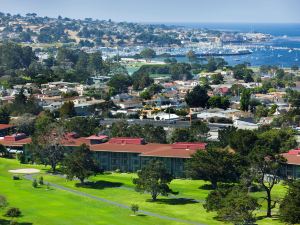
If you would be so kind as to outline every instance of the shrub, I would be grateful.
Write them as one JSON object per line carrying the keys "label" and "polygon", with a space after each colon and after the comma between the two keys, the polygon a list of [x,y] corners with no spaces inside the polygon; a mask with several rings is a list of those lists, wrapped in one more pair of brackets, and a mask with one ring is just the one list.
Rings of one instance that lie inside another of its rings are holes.
{"label": "shrub", "polygon": [[17,221],[13,220],[11,220],[9,224],[10,225],[18,225],[19,223]]}
{"label": "shrub", "polygon": [[135,215],[136,213],[139,209],[139,206],[136,204],[132,204],[131,206],[131,210]]}
{"label": "shrub", "polygon": [[0,208],[4,208],[8,205],[7,200],[5,196],[0,195]]}
{"label": "shrub", "polygon": [[44,185],[44,182],[43,177],[42,175],[39,179],[39,183],[40,185]]}
{"label": "shrub", "polygon": [[6,211],[6,212],[5,216],[10,217],[17,217],[21,216],[21,212],[19,208],[12,207],[10,208]]}
{"label": "shrub", "polygon": [[37,180],[35,178],[32,183],[32,186],[35,188],[39,187],[38,186]]}
{"label": "shrub", "polygon": [[14,175],[13,178],[13,180],[20,180],[20,177],[16,175]]}

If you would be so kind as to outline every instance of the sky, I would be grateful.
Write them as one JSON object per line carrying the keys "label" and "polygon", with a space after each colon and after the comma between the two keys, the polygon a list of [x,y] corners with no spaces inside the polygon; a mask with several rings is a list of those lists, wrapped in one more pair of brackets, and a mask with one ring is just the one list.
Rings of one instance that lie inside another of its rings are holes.
{"label": "sky", "polygon": [[300,23],[300,0],[0,0],[0,11],[13,14],[20,14],[24,15],[29,12],[34,12],[42,16],[56,17],[60,14],[62,17],[77,18],[112,19],[114,21],[147,22],[159,22],[184,23],[191,22],[198,23],[202,22],[207,23],[216,23],[220,22],[225,23]]}

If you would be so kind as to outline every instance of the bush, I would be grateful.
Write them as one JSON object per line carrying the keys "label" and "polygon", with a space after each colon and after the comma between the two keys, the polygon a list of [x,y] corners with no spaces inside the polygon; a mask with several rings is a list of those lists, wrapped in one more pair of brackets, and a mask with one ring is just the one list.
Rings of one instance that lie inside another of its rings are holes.
{"label": "bush", "polygon": [[11,220],[9,224],[10,225],[18,225],[19,223],[17,221],[13,220]]}
{"label": "bush", "polygon": [[139,206],[136,204],[132,204],[131,206],[131,210],[135,215],[136,213],[139,209]]}
{"label": "bush", "polygon": [[0,195],[0,208],[4,208],[8,205],[7,200],[5,196]]}
{"label": "bush", "polygon": [[32,183],[32,186],[35,188],[39,187],[38,186],[37,180],[35,178]]}
{"label": "bush", "polygon": [[14,175],[13,178],[13,180],[20,180],[20,177],[16,175]]}
{"label": "bush", "polygon": [[6,212],[5,216],[10,217],[17,217],[21,216],[21,212],[19,208],[11,207],[13,208],[9,208]]}
{"label": "bush", "polygon": [[42,175],[39,179],[39,183],[40,185],[44,185],[44,182],[43,177]]}

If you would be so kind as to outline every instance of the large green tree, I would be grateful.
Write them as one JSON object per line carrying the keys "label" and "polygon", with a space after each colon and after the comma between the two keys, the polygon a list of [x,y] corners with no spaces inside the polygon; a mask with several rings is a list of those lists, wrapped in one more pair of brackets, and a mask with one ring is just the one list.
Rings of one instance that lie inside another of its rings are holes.
{"label": "large green tree", "polygon": [[143,49],[140,53],[141,57],[142,57],[147,61],[151,61],[156,55],[156,53],[153,49],[149,48],[147,48]]}
{"label": "large green tree", "polygon": [[241,187],[233,187],[235,188],[218,189],[211,192],[207,197],[204,206],[208,212],[211,211],[216,211],[218,219],[228,223],[233,223],[236,225],[242,225],[253,224],[256,219],[253,213],[255,210],[259,209],[260,205],[258,204],[257,199],[249,195],[246,189]]}
{"label": "large green tree", "polygon": [[272,149],[264,148],[265,147],[256,146],[252,151],[249,157],[250,159],[250,171],[248,174],[249,177],[253,177],[253,181],[258,182],[262,187],[265,190],[266,194],[265,200],[267,201],[267,217],[272,217],[272,210],[279,201],[272,198],[272,190],[274,186],[280,182],[280,180],[278,176],[281,168],[281,164],[285,163],[285,159],[280,155],[276,154]]}
{"label": "large green tree", "polygon": [[299,181],[294,181],[289,184],[289,187],[287,192],[280,205],[279,210],[280,220],[286,223],[291,224],[299,224],[300,222],[300,181],[298,180]]}
{"label": "large green tree", "polygon": [[82,184],[84,183],[84,180],[90,176],[95,174],[97,170],[96,164],[94,160],[92,152],[89,150],[88,146],[84,145],[83,144],[80,148],[73,151],[67,155],[64,161],[63,166],[63,170],[65,174],[66,174],[68,179],[72,180],[75,177],[79,179]]}
{"label": "large green tree", "polygon": [[242,172],[240,167],[241,163],[241,159],[237,154],[231,153],[226,150],[216,148],[212,147],[209,147],[205,150],[199,150],[187,161],[186,166],[186,175],[195,179],[202,179],[208,181],[210,181],[213,189],[217,188],[219,182],[229,183],[238,181]]}
{"label": "large green tree", "polygon": [[240,106],[241,110],[246,111],[250,110],[249,109],[249,105],[251,96],[251,94],[250,90],[246,89],[245,88],[242,92],[240,102]]}
{"label": "large green tree", "polygon": [[209,99],[209,97],[207,93],[207,89],[204,88],[204,87],[197,85],[199,86],[194,87],[192,91],[188,92],[185,97],[185,100],[189,107],[200,107],[205,108]]}
{"label": "large green tree", "polygon": [[163,162],[159,161],[151,160],[142,170],[138,171],[138,178],[134,178],[132,182],[136,185],[135,187],[136,191],[141,192],[146,192],[150,193],[153,201],[156,201],[158,195],[166,195],[171,191],[168,185],[172,180],[172,176],[167,171],[167,170],[164,165]]}
{"label": "large green tree", "polygon": [[63,118],[68,118],[72,117],[76,115],[76,112],[74,107],[74,103],[70,101],[66,102],[64,102],[64,103],[61,107],[59,113],[60,111],[60,117]]}

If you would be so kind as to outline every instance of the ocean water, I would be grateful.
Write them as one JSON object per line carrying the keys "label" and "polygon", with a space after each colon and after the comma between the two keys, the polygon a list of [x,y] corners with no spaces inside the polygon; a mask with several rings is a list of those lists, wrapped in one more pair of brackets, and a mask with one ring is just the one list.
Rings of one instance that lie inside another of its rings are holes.
{"label": "ocean water", "polygon": [[[275,38],[270,42],[260,44],[268,47],[263,49],[252,47],[253,53],[248,55],[238,56],[225,56],[224,59],[229,62],[230,65],[235,65],[244,62],[249,62],[252,66],[269,65],[276,65],[280,67],[289,67],[295,65],[300,66],[300,24],[266,24],[262,23],[258,24],[238,23],[176,23],[167,25],[176,25],[188,27],[193,28],[205,28],[215,30],[227,31],[246,32],[258,32],[270,34]],[[272,50],[269,46],[288,48],[286,49],[282,49]],[[183,57],[177,59],[180,61],[184,61],[187,60]]]}

